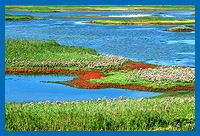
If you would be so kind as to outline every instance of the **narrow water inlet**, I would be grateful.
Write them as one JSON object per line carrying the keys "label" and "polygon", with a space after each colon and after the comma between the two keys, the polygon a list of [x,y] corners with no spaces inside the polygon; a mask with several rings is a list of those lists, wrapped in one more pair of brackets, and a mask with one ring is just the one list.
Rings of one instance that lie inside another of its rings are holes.
{"label": "narrow water inlet", "polygon": [[133,91],[125,89],[108,88],[102,89],[80,89],[64,85],[57,84],[53,83],[42,83],[39,81],[66,81],[71,80],[75,77],[69,76],[71,77],[65,76],[54,76],[50,75],[36,76],[28,76],[10,75],[6,75],[5,78],[5,101],[8,102],[37,102],[41,101],[46,102],[44,101],[48,100],[52,102],[59,100],[57,101],[69,101],[67,100],[75,101],[80,100],[78,101],[87,100],[92,100],[90,99],[97,100],[98,98],[102,98],[106,95],[106,99],[117,98],[117,99],[121,96],[123,96],[127,98],[130,97],[132,98],[151,97],[163,94],[161,93],[148,92],[140,91]]}

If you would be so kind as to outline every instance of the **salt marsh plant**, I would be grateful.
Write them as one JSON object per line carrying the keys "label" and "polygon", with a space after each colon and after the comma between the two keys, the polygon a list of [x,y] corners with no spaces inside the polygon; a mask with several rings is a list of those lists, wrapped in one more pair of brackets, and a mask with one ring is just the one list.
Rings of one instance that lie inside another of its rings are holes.
{"label": "salt marsh plant", "polygon": [[55,41],[44,41],[24,40],[6,40],[5,45],[5,64],[6,68],[52,68],[77,69],[86,68],[91,69],[98,68],[102,68],[118,67],[122,65],[127,63],[129,61],[127,58],[111,56],[109,55],[103,55],[99,54],[96,50],[90,48],[88,49],[80,47],[70,46],[64,46],[60,45]]}
{"label": "salt marsh plant", "polygon": [[126,99],[122,98],[116,99],[116,98],[108,100],[102,99],[87,101],[80,101],[48,102],[50,101],[42,102],[20,103],[14,103],[6,102],[5,107],[5,127],[6,131],[158,131],[162,130],[177,131],[195,131],[195,96],[188,96],[186,97],[167,97],[159,98],[161,97],[152,98],[134,99],[130,98]]}
{"label": "salt marsh plant", "polygon": [[144,69],[136,70],[138,69],[132,70],[125,70],[113,72],[110,72],[107,74],[112,76],[103,77],[99,79],[92,79],[88,80],[89,82],[94,83],[102,84],[106,83],[110,83],[123,85],[127,85],[132,84],[142,86],[157,88],[167,88],[176,87],[177,85],[182,86],[194,86],[195,84],[195,68],[184,68],[172,66],[173,67],[164,66],[162,67],[152,68]]}

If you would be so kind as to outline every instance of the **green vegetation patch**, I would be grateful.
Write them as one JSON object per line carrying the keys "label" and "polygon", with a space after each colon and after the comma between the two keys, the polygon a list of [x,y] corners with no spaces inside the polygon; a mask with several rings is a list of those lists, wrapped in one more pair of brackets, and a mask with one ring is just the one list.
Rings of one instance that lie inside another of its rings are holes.
{"label": "green vegetation patch", "polygon": [[105,96],[101,101],[100,97],[98,100],[84,101],[49,102],[50,101],[42,102],[20,103],[15,103],[5,102],[5,130],[8,131],[195,131],[195,96],[175,97],[161,97],[163,98],[155,97],[156,98],[124,99],[122,95],[118,100],[116,98],[109,100],[105,100]]}
{"label": "green vegetation patch", "polygon": [[41,18],[33,16],[27,15],[11,15],[5,14],[5,20],[48,20],[45,18]]}
{"label": "green vegetation patch", "polygon": [[195,10],[195,6],[193,5],[6,5],[5,8],[5,10],[17,10],[31,12],[50,12],[69,11],[125,11],[139,11],[137,10],[144,11],[160,11],[179,10]]}
{"label": "green vegetation patch", "polygon": [[166,18],[160,17],[156,17],[156,16],[154,17],[143,17],[132,19],[110,19],[94,20],[86,23],[102,24],[113,25],[168,25],[185,24],[195,24],[195,20],[179,19]]}
{"label": "green vegetation patch", "polygon": [[5,8],[5,10],[10,11],[18,11],[33,12],[60,12],[56,10],[51,8],[51,6],[36,5],[6,5]]}
{"label": "green vegetation patch", "polygon": [[181,27],[177,26],[179,27],[174,27],[166,30],[164,31],[177,32],[190,32],[195,30],[187,27]]}
{"label": "green vegetation patch", "polygon": [[114,84],[127,85],[134,85],[150,87],[155,88],[163,88],[163,89],[175,87],[180,86],[194,86],[195,84],[195,68],[189,68],[171,67],[156,67],[158,68],[139,69],[141,70],[134,69],[136,70],[125,70],[121,71],[111,72],[108,73],[110,76],[99,78],[101,79],[93,79],[87,80],[92,83],[103,84],[110,83]]}
{"label": "green vegetation patch", "polygon": [[129,60],[125,58],[99,54],[96,50],[89,48],[87,49],[82,47],[68,46],[63,46],[59,44],[55,41],[45,41],[23,40],[6,40],[5,43],[5,67],[8,68],[20,68],[24,69],[31,68],[29,69],[36,68],[60,68],[74,70],[88,68],[86,69],[102,68],[119,67],[124,64],[126,64]]}

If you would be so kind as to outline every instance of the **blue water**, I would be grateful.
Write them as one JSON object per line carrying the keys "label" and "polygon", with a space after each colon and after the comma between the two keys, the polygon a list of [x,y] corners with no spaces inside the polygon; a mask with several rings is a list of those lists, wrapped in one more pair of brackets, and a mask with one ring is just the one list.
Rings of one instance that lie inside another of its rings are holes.
{"label": "blue water", "polygon": [[90,99],[97,100],[98,98],[102,98],[106,95],[106,99],[117,98],[117,99],[121,96],[126,96],[126,98],[130,97],[132,98],[151,97],[163,94],[161,93],[148,92],[140,91],[134,91],[122,89],[109,88],[105,89],[79,89],[59,84],[51,83],[43,83],[39,81],[66,81],[74,79],[72,78],[74,77],[60,76],[53,76],[49,75],[43,76],[26,76],[10,75],[6,75],[5,80],[5,101],[14,102],[30,102],[47,101],[45,100],[54,101],[65,101],[69,100],[73,101],[80,100],[80,101],[85,100],[92,100]]}
{"label": "blue water", "polygon": [[[18,11],[6,11],[5,14],[22,15],[31,15],[41,17],[45,17],[50,20],[17,21],[5,21],[5,39],[48,40],[55,40],[62,45],[71,46],[78,46],[95,49],[102,54],[120,56],[128,58],[134,61],[144,62],[146,63],[164,65],[187,66],[195,66],[195,32],[168,32],[163,30],[177,26],[187,26],[185,25],[161,25],[139,26],[128,26],[104,25],[84,23],[92,20],[103,19],[107,18],[93,17],[56,17],[53,15],[113,15],[136,14],[150,14],[165,17],[184,19],[196,19],[193,15],[194,11],[70,11],[55,13],[33,13]],[[60,76],[28,76],[6,75],[5,86],[5,101],[17,102],[44,101],[48,100],[53,101],[57,100],[62,101],[70,100],[74,101],[79,100],[88,100],[102,98],[105,96],[109,99],[112,98],[118,98],[121,96],[131,97],[135,98],[156,96],[161,94],[150,92],[138,91],[134,91],[122,89],[109,88],[107,89],[79,89],[63,85],[50,83],[43,83],[39,81],[63,81],[72,80],[74,77]],[[158,14],[161,12],[167,14]],[[173,14],[175,13],[182,13],[180,14]]]}
{"label": "blue water", "polygon": [[[83,23],[88,21],[100,19],[104,19],[106,18],[94,17],[56,17],[53,15],[84,15],[88,14],[99,15],[112,15],[135,14],[150,14],[162,16],[173,16],[173,18],[194,19],[193,11],[69,11],[57,13],[33,13],[18,11],[6,11],[6,14],[24,14],[48,18],[49,20],[18,21],[5,21],[5,35],[6,39],[20,39],[43,40],[55,40],[59,43],[63,45],[72,46],[79,46],[87,48],[93,48],[102,54],[109,55],[122,56],[130,59],[136,61],[156,64],[165,65],[188,66],[195,66],[195,54],[188,54],[183,57],[185,58],[180,57],[176,52],[195,52],[195,32],[167,32],[163,30],[177,26],[186,26],[184,25],[162,25],[140,26],[128,26],[106,25],[93,24]],[[157,14],[161,12],[168,14]],[[185,13],[183,14],[173,14],[175,13]],[[178,64],[176,60],[179,60]]]}

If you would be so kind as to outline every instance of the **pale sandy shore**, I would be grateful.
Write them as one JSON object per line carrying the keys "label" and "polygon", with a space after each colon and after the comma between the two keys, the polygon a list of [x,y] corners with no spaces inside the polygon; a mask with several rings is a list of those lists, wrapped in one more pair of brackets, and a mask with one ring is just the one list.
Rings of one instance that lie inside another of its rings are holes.
{"label": "pale sandy shore", "polygon": [[112,15],[107,17],[140,17],[153,16],[150,14],[129,14],[127,15]]}

